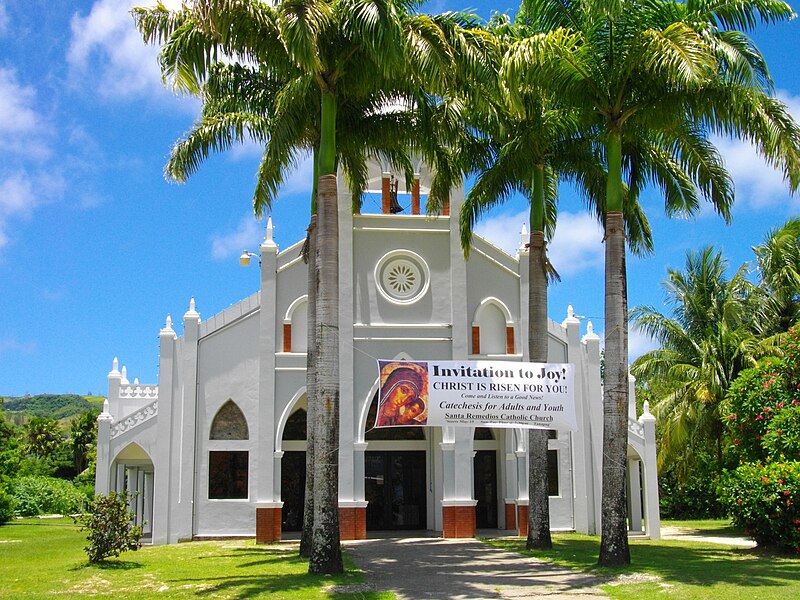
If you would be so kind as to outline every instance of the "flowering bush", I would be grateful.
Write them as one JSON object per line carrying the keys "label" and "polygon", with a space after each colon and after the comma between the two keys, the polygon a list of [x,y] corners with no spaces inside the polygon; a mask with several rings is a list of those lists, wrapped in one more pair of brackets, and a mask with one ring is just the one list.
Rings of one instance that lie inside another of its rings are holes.
{"label": "flowering bush", "polygon": [[779,411],[770,422],[766,432],[763,437],[762,444],[767,456],[775,460],[800,460],[800,406],[792,405]]}
{"label": "flowering bush", "polygon": [[740,464],[735,470],[724,474],[719,489],[720,501],[727,509],[735,524],[740,526],[760,545],[769,544],[800,553],[800,418],[800,327],[794,326],[787,334],[782,347],[782,359],[766,359],[754,368],[742,371],[730,387],[723,406],[724,422],[730,442],[730,453]]}
{"label": "flowering bush", "polygon": [[771,430],[773,419],[786,409],[800,405],[800,392],[796,389],[792,390],[785,363],[782,359],[771,358],[762,362],[756,367],[742,371],[730,387],[722,408],[723,419],[727,428],[731,454],[741,462],[763,460],[767,458],[766,449],[762,442],[765,435]]}
{"label": "flowering bush", "polygon": [[782,549],[800,553],[800,462],[795,461],[790,463],[750,464],[743,464],[734,471],[724,475],[720,489],[720,499],[726,507],[734,524],[740,527],[760,545],[775,545]]}

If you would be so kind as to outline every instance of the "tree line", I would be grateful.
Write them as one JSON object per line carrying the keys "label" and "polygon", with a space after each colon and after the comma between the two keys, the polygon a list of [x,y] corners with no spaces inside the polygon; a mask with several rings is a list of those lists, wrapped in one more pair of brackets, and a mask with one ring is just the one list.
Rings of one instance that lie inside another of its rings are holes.
{"label": "tree line", "polygon": [[[43,395],[20,398],[5,399],[0,409],[0,524],[15,515],[30,516],[46,513],[70,514],[76,512],[93,497],[94,489],[97,429],[96,419],[99,413],[86,398],[75,395]],[[61,420],[37,414],[46,408],[53,414],[65,415]],[[7,415],[4,408],[16,409]]]}
{"label": "tree line", "polygon": [[[800,130],[774,92],[766,62],[747,33],[759,25],[790,20],[795,12],[781,0],[745,0],[733,4],[708,0],[524,0],[514,19],[497,14],[487,23],[468,13],[423,14],[411,0],[306,0],[271,3],[258,0],[194,0],[171,12],[162,5],[132,11],[145,42],[159,45],[162,75],[172,87],[202,99],[202,114],[191,131],[174,146],[165,172],[182,182],[210,155],[249,139],[265,147],[253,200],[256,215],[268,214],[282,182],[304,152],[313,154],[314,176],[307,249],[309,293],[307,502],[301,552],[310,558],[311,573],[341,572],[337,503],[339,406],[337,172],[344,173],[357,211],[366,185],[368,158],[377,158],[412,182],[411,154],[422,159],[433,171],[427,211],[434,214],[447,204],[451,188],[466,177],[476,177],[459,216],[464,252],[468,253],[472,227],[482,215],[518,192],[530,201],[530,361],[547,361],[547,287],[558,275],[545,250],[557,222],[559,181],[572,181],[604,229],[606,284],[601,565],[629,564],[624,476],[627,445],[628,363],[626,251],[647,252],[654,248],[649,223],[639,200],[644,188],[657,188],[669,216],[693,216],[705,200],[724,220],[730,220],[734,186],[710,135],[720,133],[751,141],[769,162],[782,170],[792,192],[800,185]],[[529,436],[530,477],[529,548],[550,546],[545,432],[532,430]]]}

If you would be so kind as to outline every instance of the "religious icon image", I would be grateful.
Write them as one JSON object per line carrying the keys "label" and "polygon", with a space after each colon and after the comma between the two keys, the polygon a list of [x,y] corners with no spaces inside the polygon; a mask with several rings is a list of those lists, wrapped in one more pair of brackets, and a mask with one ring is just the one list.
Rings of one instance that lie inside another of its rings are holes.
{"label": "religious icon image", "polygon": [[375,427],[410,426],[421,426],[427,423],[428,380],[427,363],[423,362],[391,361],[379,361],[380,367],[380,384],[379,402],[376,419]]}

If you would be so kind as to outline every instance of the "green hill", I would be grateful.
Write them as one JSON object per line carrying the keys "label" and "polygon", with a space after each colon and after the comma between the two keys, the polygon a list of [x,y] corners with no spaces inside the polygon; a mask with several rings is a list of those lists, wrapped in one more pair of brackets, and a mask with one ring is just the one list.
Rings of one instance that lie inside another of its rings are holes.
{"label": "green hill", "polygon": [[35,416],[52,418],[58,420],[67,420],[89,410],[101,411],[104,398],[97,396],[83,396],[72,394],[39,394],[41,395],[18,397],[2,397],[2,409],[8,419],[16,422],[20,422]]}

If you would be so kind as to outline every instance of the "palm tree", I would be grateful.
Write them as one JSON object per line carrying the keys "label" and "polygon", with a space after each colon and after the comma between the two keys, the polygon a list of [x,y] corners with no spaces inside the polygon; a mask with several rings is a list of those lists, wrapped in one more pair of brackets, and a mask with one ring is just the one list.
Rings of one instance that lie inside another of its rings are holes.
{"label": "palm tree", "polygon": [[58,421],[50,418],[37,416],[32,418],[24,424],[26,444],[25,443],[26,451],[38,459],[43,459],[52,455],[62,444],[64,440],[62,431]]}
{"label": "palm tree", "polygon": [[[338,115],[344,96],[368,97],[393,88],[392,81],[410,81],[419,89],[422,78],[428,85],[444,81],[458,55],[446,41],[449,33],[458,32],[460,25],[453,18],[412,15],[410,11],[413,3],[402,0],[307,0],[273,6],[259,0],[198,0],[192,5],[172,14],[161,5],[153,9],[135,9],[134,14],[146,42],[164,43],[161,56],[163,74],[181,88],[197,92],[208,74],[209,66],[221,52],[241,62],[251,62],[294,89],[314,90],[318,101],[311,114],[317,115],[319,136],[315,167],[318,176],[316,198],[318,210],[316,268],[319,274],[316,317],[316,387],[314,427],[314,528],[309,569],[311,573],[334,573],[343,571],[338,524],[338,443],[339,433],[338,308],[337,151]],[[270,132],[284,125],[278,118],[270,126]],[[276,170],[263,180],[278,181]],[[286,164],[277,161],[268,164],[267,169]],[[466,39],[457,34],[452,40]]]}
{"label": "palm tree", "polygon": [[[195,171],[210,152],[224,150],[247,135],[265,146],[253,199],[255,214],[262,214],[268,210],[285,172],[292,168],[297,152],[310,149],[316,158],[320,132],[313,108],[318,102],[315,88],[297,89],[288,85],[282,88],[273,81],[269,74],[251,67],[234,64],[215,64],[202,90],[203,109],[199,120],[185,138],[174,146],[165,172],[177,181],[183,181]],[[368,98],[344,97],[338,114],[340,134],[336,157],[353,190],[354,210],[358,210],[366,183],[368,157],[380,157],[397,170],[410,174],[411,168],[408,152],[413,137],[412,118],[408,110],[381,111],[388,98],[396,98],[401,90],[384,90]],[[316,313],[317,273],[315,268],[316,244],[316,176],[311,199],[311,216],[304,253],[308,268],[308,331],[306,385],[307,399],[315,398],[316,380]],[[300,546],[300,556],[309,557],[313,524],[314,438],[315,401],[309,401],[307,415],[306,485],[303,529]]]}
{"label": "palm tree", "polygon": [[645,184],[655,184],[663,193],[668,214],[694,215],[698,207],[698,195],[708,200],[727,221],[733,196],[730,182],[717,153],[708,140],[708,130],[720,130],[754,140],[767,157],[783,166],[794,188],[799,184],[797,128],[785,108],[754,84],[766,82],[763,60],[745,34],[726,32],[732,26],[750,27],[760,20],[785,20],[784,3],[770,1],[736,4],[700,3],[697,9],[663,1],[615,0],[581,0],[552,3],[545,0],[530,0],[525,6],[549,25],[549,31],[517,43],[506,66],[514,77],[554,91],[564,103],[594,116],[599,142],[603,145],[608,175],[603,211],[605,235],[605,361],[603,443],[602,536],[599,563],[604,565],[629,564],[624,481],[627,446],[628,374],[627,287],[626,283],[623,180],[626,173],[631,197],[636,198]]}
{"label": "palm tree", "polygon": [[[545,248],[555,229],[557,189],[556,172],[576,178],[576,171],[597,173],[597,163],[589,145],[574,137],[578,129],[574,114],[558,108],[552,100],[542,95],[539,89],[527,87],[519,96],[516,107],[509,107],[501,91],[509,85],[499,78],[491,95],[474,95],[466,102],[464,119],[469,127],[478,131],[482,140],[469,139],[459,147],[457,168],[450,170],[466,175],[477,172],[477,178],[462,207],[460,218],[462,245],[466,257],[469,253],[474,226],[481,216],[516,193],[521,193],[530,200],[528,331],[529,359],[535,362],[548,362],[547,305],[547,281],[559,278],[547,257]],[[541,429],[529,429],[528,436],[529,490],[528,530],[526,545],[528,549],[551,549],[547,467],[548,431]],[[505,16],[494,16],[489,29],[498,37],[500,52],[505,52],[511,42],[533,31],[530,23],[511,23]]]}
{"label": "palm tree", "polygon": [[760,280],[757,288],[762,292],[758,295],[760,307],[754,323],[760,336],[768,336],[783,333],[800,321],[800,218],[791,218],[782,226],[771,230],[763,244],[754,248]]}
{"label": "palm tree", "polygon": [[708,247],[687,253],[683,271],[670,269],[664,285],[667,305],[672,307],[672,316],[665,316],[651,306],[635,307],[630,314],[638,328],[658,342],[660,347],[639,357],[632,366],[632,374],[666,393],[653,404],[653,409],[663,428],[658,460],[661,465],[682,465],[685,471],[692,469],[692,449],[702,448],[710,442],[710,451],[721,461],[722,422],[719,413],[719,407],[731,383],[741,370],[754,366],[757,359],[767,351],[754,334],[750,296],[754,289],[747,279],[744,265],[731,278],[727,278],[728,263],[720,251]]}

